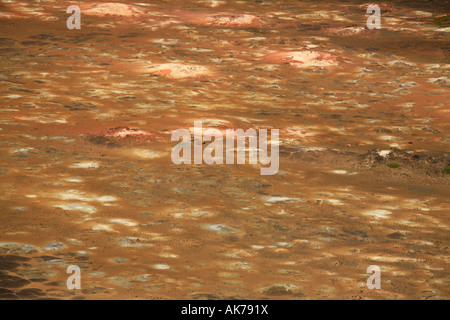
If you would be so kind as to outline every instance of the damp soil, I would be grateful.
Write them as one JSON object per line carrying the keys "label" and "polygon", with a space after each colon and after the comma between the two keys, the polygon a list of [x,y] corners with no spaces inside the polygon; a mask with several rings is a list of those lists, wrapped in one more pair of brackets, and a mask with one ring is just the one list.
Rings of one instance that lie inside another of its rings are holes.
{"label": "damp soil", "polygon": [[[382,30],[367,30],[364,1],[138,1],[105,6],[93,1],[83,1],[81,30],[67,30],[65,6],[58,1],[2,1],[0,10],[0,299],[449,299],[450,121],[449,90],[450,86],[448,1],[394,1],[382,6]],[[175,165],[171,159],[171,131],[182,128],[191,130],[200,119],[206,129],[279,129],[279,172],[271,176],[260,176],[260,165]],[[68,265],[78,265],[82,273],[82,289],[69,291],[66,285]],[[371,265],[381,266],[382,290],[368,290],[366,268]]]}

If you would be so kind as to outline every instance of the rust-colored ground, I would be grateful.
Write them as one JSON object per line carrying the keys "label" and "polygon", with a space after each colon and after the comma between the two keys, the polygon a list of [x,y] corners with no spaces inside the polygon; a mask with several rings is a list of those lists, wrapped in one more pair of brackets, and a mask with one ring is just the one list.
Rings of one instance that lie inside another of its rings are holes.
{"label": "rust-colored ground", "polygon": [[[66,29],[67,3],[48,1],[0,1],[0,299],[113,299],[449,299],[450,176],[444,169],[450,165],[450,86],[448,1],[395,1],[390,5],[382,4],[382,30],[365,29],[367,17],[363,1],[149,1],[112,3],[83,1],[81,30]],[[170,159],[172,130],[193,127],[196,120],[202,120],[204,128],[280,129],[280,171],[274,176],[260,176],[259,165],[174,165]],[[82,290],[66,289],[67,266],[79,265],[82,273]],[[366,268],[371,265],[380,265],[382,290],[368,290]]]}

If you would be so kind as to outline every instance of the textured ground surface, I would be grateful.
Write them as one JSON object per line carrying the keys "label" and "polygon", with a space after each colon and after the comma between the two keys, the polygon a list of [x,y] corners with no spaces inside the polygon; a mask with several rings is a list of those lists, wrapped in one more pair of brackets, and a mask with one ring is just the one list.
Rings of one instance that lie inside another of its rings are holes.
{"label": "textured ground surface", "polygon": [[[111,3],[83,1],[81,30],[67,30],[65,7],[78,1],[2,1],[0,10],[0,299],[26,298],[99,299],[114,298],[137,299],[220,299],[225,298],[262,299],[449,299],[450,174],[443,169],[450,164],[450,50],[449,1],[397,1],[382,5],[382,30],[367,30],[364,1],[150,1]],[[170,133],[177,128],[192,128],[197,119],[210,128],[272,128],[280,130],[280,171],[275,176],[260,176],[259,165],[173,165],[170,156]],[[66,290],[66,267],[79,264],[82,272],[82,290]],[[365,285],[368,265],[380,265],[382,273],[382,290],[368,290]]]}

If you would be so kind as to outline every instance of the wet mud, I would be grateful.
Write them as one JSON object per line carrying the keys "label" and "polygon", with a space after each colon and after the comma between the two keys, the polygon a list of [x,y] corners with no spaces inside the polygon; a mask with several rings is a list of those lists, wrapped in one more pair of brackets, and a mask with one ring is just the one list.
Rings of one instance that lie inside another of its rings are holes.
{"label": "wet mud", "polygon": [[[450,157],[450,50],[447,1],[395,1],[381,4],[381,30],[368,30],[365,1],[132,1],[110,2],[83,1],[81,30],[68,30],[66,4],[59,1],[4,1],[0,2],[0,299],[449,299]],[[272,176],[259,175],[261,164],[173,164],[171,133],[179,128],[192,132],[195,121],[202,121],[204,129],[279,129],[279,172]],[[381,290],[368,290],[366,269],[371,265],[381,266]],[[69,290],[66,284],[70,264],[81,268],[81,290]]]}

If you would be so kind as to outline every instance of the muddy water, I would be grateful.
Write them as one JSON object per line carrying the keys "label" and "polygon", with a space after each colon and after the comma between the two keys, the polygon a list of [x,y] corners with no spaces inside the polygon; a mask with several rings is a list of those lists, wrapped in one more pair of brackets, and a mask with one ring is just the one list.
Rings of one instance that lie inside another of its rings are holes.
{"label": "muddy water", "polygon": [[[67,30],[65,7],[58,1],[2,1],[0,8],[1,101],[0,116],[0,298],[124,299],[237,299],[446,299],[450,297],[449,271],[450,175],[443,169],[450,164],[449,25],[433,18],[448,14],[449,2],[398,2],[382,7],[382,30],[367,30],[364,2],[286,1],[145,1],[106,5],[83,1],[81,30]],[[277,175],[260,176],[260,165],[174,165],[169,154],[176,143],[169,140],[172,130],[191,127],[200,119],[207,128],[280,129],[280,166]],[[82,275],[82,290],[66,289],[67,266],[79,265]],[[381,266],[382,290],[368,290],[366,268],[371,265]]]}

